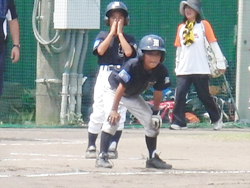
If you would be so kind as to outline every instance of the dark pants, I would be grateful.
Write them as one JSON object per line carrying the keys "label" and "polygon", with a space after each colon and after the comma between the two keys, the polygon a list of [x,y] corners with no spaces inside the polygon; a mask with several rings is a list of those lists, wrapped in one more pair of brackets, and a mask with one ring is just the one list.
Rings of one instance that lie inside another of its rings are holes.
{"label": "dark pants", "polygon": [[1,43],[0,41],[0,95],[2,95],[3,86],[3,82],[4,76],[3,78],[5,65],[6,49],[7,47],[6,43]]}
{"label": "dark pants", "polygon": [[181,76],[177,76],[177,85],[175,93],[175,104],[173,112],[173,120],[172,124],[176,124],[182,127],[186,126],[185,112],[186,110],[186,96],[190,88],[191,84],[193,84],[197,93],[198,97],[205,107],[206,111],[209,113],[212,124],[213,123],[219,120],[220,116],[221,116],[221,112],[210,93],[209,92],[209,76],[207,75],[185,75]]}

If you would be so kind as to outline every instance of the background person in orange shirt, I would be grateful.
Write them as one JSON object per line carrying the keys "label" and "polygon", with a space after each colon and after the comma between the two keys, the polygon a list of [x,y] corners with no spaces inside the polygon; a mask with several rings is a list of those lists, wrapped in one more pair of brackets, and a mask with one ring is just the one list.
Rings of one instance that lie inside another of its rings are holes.
{"label": "background person in orange shirt", "polygon": [[182,1],[179,8],[180,14],[184,16],[183,21],[178,27],[174,44],[176,48],[175,72],[177,77],[177,85],[175,95],[175,104],[173,112],[173,120],[170,129],[174,130],[187,129],[187,125],[185,117],[186,96],[192,84],[193,84],[197,92],[199,98],[204,105],[206,110],[209,114],[210,118],[215,130],[221,129],[223,124],[222,119],[223,117],[220,110],[209,92],[209,81],[211,73],[208,62],[204,37],[206,37],[215,55],[217,62],[217,68],[224,73],[226,69],[224,58],[219,46],[211,25],[207,20],[202,20],[200,13],[201,13],[201,4],[200,0],[189,0],[185,1]]}

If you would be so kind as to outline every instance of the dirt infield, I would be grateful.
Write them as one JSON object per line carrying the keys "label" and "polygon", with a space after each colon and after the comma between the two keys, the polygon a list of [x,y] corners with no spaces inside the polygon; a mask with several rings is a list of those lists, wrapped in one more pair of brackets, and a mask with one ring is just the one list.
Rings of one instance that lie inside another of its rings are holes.
{"label": "dirt infield", "polygon": [[[97,188],[109,188],[113,187],[126,188],[146,188],[151,187],[158,188],[162,187],[181,188],[250,188],[250,129],[225,129],[221,131],[214,131],[210,129],[191,129],[179,131],[171,131],[166,128],[162,129],[158,141],[158,152],[161,158],[173,165],[173,169],[167,170],[145,169],[145,162],[148,154],[145,146],[143,129],[125,129],[119,144],[119,159],[113,161],[114,167],[110,169],[95,168],[95,160],[88,160],[84,158],[87,142],[87,128],[71,129],[18,129],[0,128],[0,187],[5,188]],[[99,137],[97,143],[99,147]]]}

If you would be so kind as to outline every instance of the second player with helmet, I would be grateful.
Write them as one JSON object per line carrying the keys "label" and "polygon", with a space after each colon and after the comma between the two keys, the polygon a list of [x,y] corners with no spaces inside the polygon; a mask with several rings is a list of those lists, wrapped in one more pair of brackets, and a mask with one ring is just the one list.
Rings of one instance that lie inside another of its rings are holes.
{"label": "second player with helmet", "polygon": [[[93,54],[98,57],[99,70],[96,82],[94,89],[94,98],[93,111],[90,116],[90,120],[88,124],[88,146],[85,157],[88,158],[96,158],[97,154],[96,149],[96,141],[98,134],[101,130],[103,123],[105,119],[104,108],[104,102],[108,100],[104,96],[104,87],[109,84],[108,81],[108,77],[113,69],[119,70],[124,62],[131,58],[136,56],[136,48],[137,50],[136,42],[133,36],[123,33],[123,26],[129,25],[129,17],[127,8],[125,4],[119,1],[115,1],[108,4],[105,13],[104,20],[106,25],[110,27],[109,31],[101,31],[96,37],[94,44],[93,50]],[[117,158],[117,152],[116,150],[119,139],[120,138],[126,117],[126,108],[120,108],[121,118],[120,124],[118,130],[114,136],[113,141],[110,145],[109,158]]]}

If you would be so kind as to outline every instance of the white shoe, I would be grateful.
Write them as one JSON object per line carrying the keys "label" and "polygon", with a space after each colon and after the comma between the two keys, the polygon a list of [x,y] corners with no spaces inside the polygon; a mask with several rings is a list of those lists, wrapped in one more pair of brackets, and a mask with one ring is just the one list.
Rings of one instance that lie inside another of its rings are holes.
{"label": "white shoe", "polygon": [[172,130],[187,130],[187,126],[183,127],[180,126],[176,124],[171,124],[169,128]]}
{"label": "white shoe", "polygon": [[118,153],[116,149],[117,147],[117,143],[118,142],[114,141],[110,144],[108,151],[108,159],[117,159],[118,157]]}
{"label": "white shoe", "polygon": [[222,114],[220,118],[217,122],[214,123],[214,130],[220,130],[221,129],[223,125],[223,120],[222,122],[223,116]]}
{"label": "white shoe", "polygon": [[96,159],[97,157],[97,152],[95,147],[94,146],[90,146],[87,150],[85,156],[86,159]]}
{"label": "white shoe", "polygon": [[108,159],[117,159],[118,158],[118,154],[117,150],[113,149],[109,149],[108,152]]}

